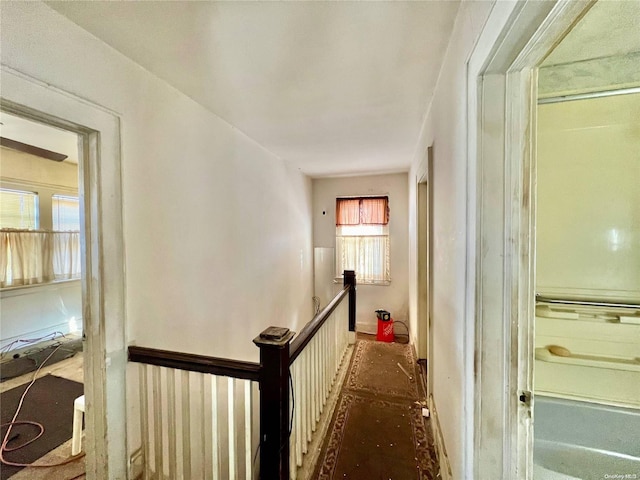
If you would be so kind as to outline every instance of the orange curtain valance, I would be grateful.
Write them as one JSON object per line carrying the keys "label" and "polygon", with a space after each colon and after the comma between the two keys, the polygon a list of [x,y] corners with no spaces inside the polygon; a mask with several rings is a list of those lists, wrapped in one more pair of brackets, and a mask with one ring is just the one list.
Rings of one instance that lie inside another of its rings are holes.
{"label": "orange curtain valance", "polygon": [[362,197],[358,198],[338,198],[336,201],[336,226],[347,225],[387,225],[389,220],[389,216],[388,197]]}

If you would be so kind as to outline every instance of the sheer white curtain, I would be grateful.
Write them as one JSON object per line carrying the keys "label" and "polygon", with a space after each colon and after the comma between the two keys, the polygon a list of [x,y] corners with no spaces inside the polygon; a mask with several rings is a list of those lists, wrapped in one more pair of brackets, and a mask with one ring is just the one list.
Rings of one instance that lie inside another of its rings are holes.
{"label": "sheer white curtain", "polygon": [[344,270],[352,270],[356,271],[358,282],[363,283],[376,283],[389,281],[390,277],[389,272],[389,239],[388,235],[371,236],[346,236],[338,235],[336,238],[336,268],[338,273]]}
{"label": "sheer white curtain", "polygon": [[56,280],[80,278],[81,274],[81,261],[80,232],[53,232],[53,269]]}
{"label": "sheer white curtain", "polygon": [[5,287],[29,285],[45,283],[60,279],[80,278],[80,239],[79,232],[58,232],[13,230],[7,229],[0,231],[0,287]]}
{"label": "sheer white curtain", "polygon": [[50,233],[34,231],[11,231],[3,230],[1,234],[1,253],[0,272],[2,276],[0,282],[1,287],[38,284],[54,280],[52,257],[52,238]]}

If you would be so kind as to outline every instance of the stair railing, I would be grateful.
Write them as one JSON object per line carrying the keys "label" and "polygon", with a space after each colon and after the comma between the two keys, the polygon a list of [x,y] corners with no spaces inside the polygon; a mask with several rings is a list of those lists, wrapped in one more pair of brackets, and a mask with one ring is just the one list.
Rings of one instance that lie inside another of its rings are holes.
{"label": "stair railing", "polygon": [[[297,335],[289,331],[278,337],[269,334],[273,330],[266,330],[253,341],[260,349],[260,363],[249,362],[133,346],[129,346],[129,361],[139,363],[141,454],[143,479],[254,479],[257,469],[255,463],[258,448],[260,453],[259,479],[295,480],[296,469],[301,466],[330,392],[336,385],[336,378],[349,344],[355,340],[356,286],[355,272],[346,270],[343,288]],[[259,437],[253,435],[255,413],[259,414]],[[259,411],[255,412],[254,401],[257,391],[259,395]]]}

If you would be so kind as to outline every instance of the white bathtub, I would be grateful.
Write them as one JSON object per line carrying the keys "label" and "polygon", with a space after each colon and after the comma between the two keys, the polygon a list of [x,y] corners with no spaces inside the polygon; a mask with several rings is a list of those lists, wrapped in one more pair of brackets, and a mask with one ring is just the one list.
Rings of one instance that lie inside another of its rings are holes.
{"label": "white bathtub", "polygon": [[567,400],[537,395],[535,399],[534,424],[534,480],[615,480],[640,480],[640,410],[607,406],[591,403]]}

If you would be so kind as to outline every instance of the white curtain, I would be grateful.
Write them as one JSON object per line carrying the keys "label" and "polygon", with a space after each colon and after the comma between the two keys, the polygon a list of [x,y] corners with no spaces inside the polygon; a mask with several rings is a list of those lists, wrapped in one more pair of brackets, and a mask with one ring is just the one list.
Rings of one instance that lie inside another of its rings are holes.
{"label": "white curtain", "polygon": [[389,239],[388,235],[380,235],[378,236],[337,236],[336,241],[336,268],[338,275],[344,270],[355,270],[358,283],[373,283],[390,281],[389,268]]}
{"label": "white curtain", "polygon": [[81,261],[80,238],[79,232],[53,232],[53,268],[55,277],[57,280],[77,278],[81,277]]}
{"label": "white curtain", "polygon": [[37,284],[54,280],[52,257],[52,239],[50,234],[46,232],[26,231],[2,231],[0,272],[2,276],[0,283],[2,287]]}
{"label": "white curtain", "polygon": [[29,285],[45,283],[60,279],[80,278],[80,245],[79,232],[58,232],[11,230],[1,230],[0,235],[0,287],[5,287]]}

